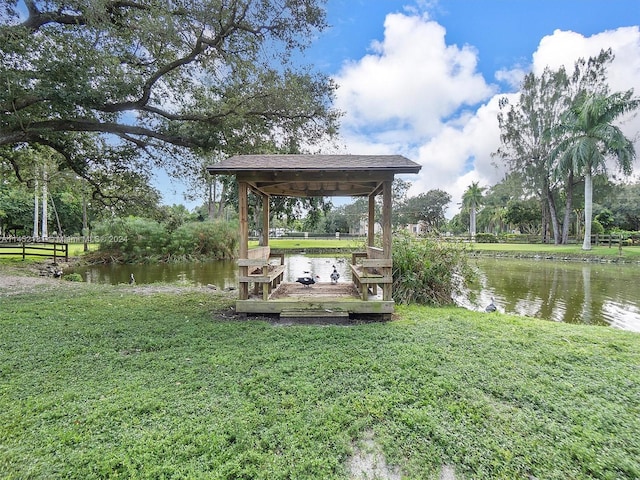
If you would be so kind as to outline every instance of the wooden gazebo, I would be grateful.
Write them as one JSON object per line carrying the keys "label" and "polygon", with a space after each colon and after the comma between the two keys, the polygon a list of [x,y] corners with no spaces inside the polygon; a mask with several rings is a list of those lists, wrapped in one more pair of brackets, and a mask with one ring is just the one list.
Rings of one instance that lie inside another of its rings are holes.
{"label": "wooden gazebo", "polygon": [[[380,315],[386,317],[393,313],[394,303],[392,299],[392,183],[396,174],[414,174],[420,172],[420,165],[400,155],[241,155],[228,158],[206,169],[213,175],[235,175],[239,186],[240,245],[239,250],[239,297],[235,306],[238,313],[253,314],[278,314],[282,317],[343,317],[351,315]],[[280,254],[278,264],[274,264],[269,245],[269,196],[313,197],[318,196],[369,196],[367,251],[353,254],[351,268],[353,284],[347,292],[320,283],[309,289],[297,284],[284,283],[284,261]],[[248,206],[249,189],[262,198],[262,247],[249,249]],[[375,197],[383,195],[382,224],[382,248],[374,247]]]}

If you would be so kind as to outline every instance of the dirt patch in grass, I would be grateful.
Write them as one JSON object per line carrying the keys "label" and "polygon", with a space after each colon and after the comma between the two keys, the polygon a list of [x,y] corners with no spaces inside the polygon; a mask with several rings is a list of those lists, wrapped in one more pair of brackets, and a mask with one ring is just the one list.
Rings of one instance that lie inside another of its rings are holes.
{"label": "dirt patch in grass", "polygon": [[[1,274],[0,277],[0,296],[28,293],[35,291],[40,291],[59,288],[61,285],[61,280],[46,277],[26,276]],[[69,283],[65,282],[68,287]]]}
{"label": "dirt patch in grass", "polygon": [[353,448],[353,454],[346,464],[352,480],[401,480],[402,476],[399,468],[389,466],[380,447],[375,441],[374,436],[372,431],[367,431],[364,437],[355,444]]}

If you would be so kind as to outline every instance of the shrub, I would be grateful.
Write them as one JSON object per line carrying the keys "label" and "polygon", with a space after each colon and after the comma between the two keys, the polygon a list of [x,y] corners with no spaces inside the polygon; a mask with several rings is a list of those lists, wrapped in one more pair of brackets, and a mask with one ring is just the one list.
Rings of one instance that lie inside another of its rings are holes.
{"label": "shrub", "polygon": [[169,253],[173,255],[204,257],[219,259],[234,258],[238,247],[238,226],[227,222],[217,221],[215,222],[193,222],[182,225],[173,233],[168,249]]}
{"label": "shrub", "polygon": [[117,218],[97,224],[94,229],[95,236],[100,245],[99,250],[94,256],[105,262],[140,262],[156,260],[204,258],[217,259],[234,258],[238,247],[238,226],[227,222],[197,222],[187,223],[179,227],[169,236],[166,225],[152,220],[136,217],[128,217],[123,219]]}
{"label": "shrub", "polygon": [[393,298],[397,303],[406,304],[415,303],[435,306],[453,304],[453,295],[461,293],[462,288],[475,279],[475,274],[469,264],[463,247],[459,244],[440,242],[430,238],[414,238],[409,235],[398,234],[394,237],[393,252]]}
{"label": "shrub", "polygon": [[63,278],[64,280],[72,282],[83,282],[83,278],[81,274],[77,273],[69,273],[71,274],[64,275]]}
{"label": "shrub", "polygon": [[593,219],[592,221],[591,228],[591,233],[594,234],[602,234],[606,231],[605,230],[603,226],[597,219]]}
{"label": "shrub", "polygon": [[475,241],[478,243],[498,243],[498,239],[496,235],[489,233],[477,233],[475,237]]}
{"label": "shrub", "polygon": [[100,245],[100,250],[107,251],[117,251],[123,253],[126,260],[135,260],[164,253],[163,250],[167,243],[168,239],[166,230],[163,225],[156,221],[143,218],[130,216],[126,218],[116,218],[98,223],[93,230]]}

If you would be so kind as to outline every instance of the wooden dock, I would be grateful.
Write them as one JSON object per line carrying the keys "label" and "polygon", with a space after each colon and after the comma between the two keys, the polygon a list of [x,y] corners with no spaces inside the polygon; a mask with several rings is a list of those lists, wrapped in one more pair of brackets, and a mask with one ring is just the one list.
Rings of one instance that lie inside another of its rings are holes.
{"label": "wooden dock", "polygon": [[361,294],[353,283],[342,283],[334,284],[327,282],[320,282],[308,287],[294,282],[283,282],[269,296],[266,301],[260,292],[250,295],[248,299],[236,301],[236,312],[243,314],[269,314],[278,315],[282,318],[353,318],[363,316],[370,316],[376,319],[389,319],[394,310],[394,301],[384,301],[381,294],[374,295],[370,290],[367,299],[363,300]]}

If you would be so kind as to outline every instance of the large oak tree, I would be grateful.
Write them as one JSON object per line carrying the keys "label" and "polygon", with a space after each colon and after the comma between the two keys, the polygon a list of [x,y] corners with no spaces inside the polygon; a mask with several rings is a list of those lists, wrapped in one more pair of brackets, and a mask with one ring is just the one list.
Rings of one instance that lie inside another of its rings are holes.
{"label": "large oak tree", "polygon": [[170,175],[186,175],[199,169],[198,156],[214,151],[224,155],[252,151],[285,151],[292,145],[314,145],[336,132],[338,115],[331,105],[335,86],[329,79],[295,63],[292,58],[326,25],[321,0],[11,0],[0,6],[0,161],[20,178],[28,156],[19,154],[28,148],[50,148],[59,154],[60,168],[67,168],[89,181],[99,197],[118,199],[120,188],[112,188],[123,176],[143,184],[152,168],[164,168]]}

